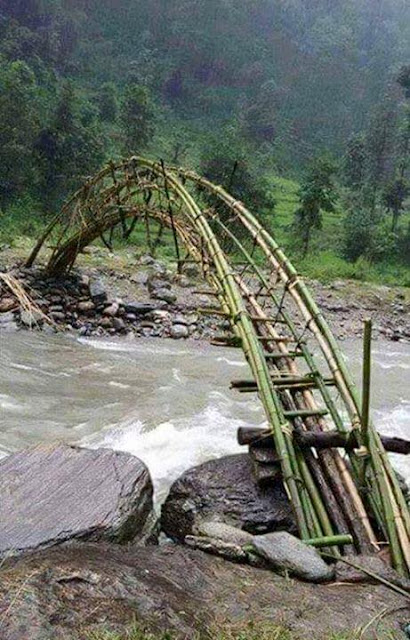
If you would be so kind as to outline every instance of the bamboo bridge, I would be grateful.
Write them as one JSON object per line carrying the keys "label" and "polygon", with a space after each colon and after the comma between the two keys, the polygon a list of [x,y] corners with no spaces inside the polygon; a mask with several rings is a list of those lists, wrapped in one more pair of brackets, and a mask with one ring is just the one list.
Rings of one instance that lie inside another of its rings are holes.
{"label": "bamboo bridge", "polygon": [[280,465],[282,479],[292,505],[301,539],[328,547],[328,553],[376,553],[388,546],[392,565],[405,577],[410,573],[410,515],[404,496],[381,439],[368,418],[366,402],[362,404],[342,354],[326,322],[304,282],[274,239],[251,212],[222,188],[190,171],[135,156],[116,164],[111,163],[82,186],[64,206],[42,235],[27,262],[31,266],[43,248],[51,249],[47,264],[48,273],[59,276],[72,268],[79,252],[98,237],[109,244],[115,226],[128,236],[138,223],[146,230],[148,246],[154,250],[166,228],[172,240],[179,270],[187,260],[197,262],[210,289],[205,292],[215,297],[215,308],[211,311],[229,321],[230,333],[215,340],[218,344],[241,347],[252,371],[252,379],[235,381],[231,385],[239,391],[257,393],[265,411],[270,431],[242,435],[243,442],[256,442],[272,453]]}

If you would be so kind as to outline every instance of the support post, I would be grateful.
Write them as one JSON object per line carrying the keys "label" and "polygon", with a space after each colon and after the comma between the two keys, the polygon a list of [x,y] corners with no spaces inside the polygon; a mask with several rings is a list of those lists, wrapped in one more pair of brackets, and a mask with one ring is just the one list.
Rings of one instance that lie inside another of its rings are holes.
{"label": "support post", "polygon": [[371,319],[367,319],[364,324],[363,360],[362,385],[362,435],[365,446],[368,447],[369,416],[370,412],[371,371],[371,359],[372,327],[372,323]]}

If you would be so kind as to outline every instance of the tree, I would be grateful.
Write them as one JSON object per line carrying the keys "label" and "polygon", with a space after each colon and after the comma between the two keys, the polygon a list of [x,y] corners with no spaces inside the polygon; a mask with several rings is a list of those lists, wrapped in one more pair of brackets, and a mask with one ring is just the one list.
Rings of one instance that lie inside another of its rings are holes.
{"label": "tree", "polygon": [[104,83],[97,94],[96,101],[99,111],[100,118],[104,121],[112,123],[116,121],[118,110],[117,87],[112,83]]}
{"label": "tree", "polygon": [[366,136],[366,152],[367,156],[366,171],[366,203],[371,209],[375,208],[377,200],[377,195],[381,193],[394,173],[395,168],[396,152],[395,144],[396,142],[396,135],[397,113],[395,107],[390,104],[381,104],[376,110],[371,120]]}
{"label": "tree", "polygon": [[303,257],[307,255],[313,230],[322,228],[323,212],[334,212],[335,206],[336,194],[333,179],[335,168],[333,164],[326,159],[322,158],[314,161],[303,182],[299,191],[300,207],[296,210],[294,215],[293,232],[302,245]]}
{"label": "tree", "polygon": [[258,167],[257,159],[243,142],[236,127],[232,126],[224,129],[218,136],[209,136],[201,158],[200,169],[202,174],[215,183],[221,185],[239,200],[244,202],[251,209],[260,213],[265,210],[274,208],[274,201],[263,173]]}
{"label": "tree", "polygon": [[261,88],[258,94],[249,99],[243,114],[244,128],[245,133],[252,139],[258,142],[273,142],[277,131],[278,92],[274,82],[267,82]]}
{"label": "tree", "polygon": [[365,140],[363,135],[356,135],[349,140],[343,163],[343,175],[345,184],[349,187],[355,190],[360,189],[362,186],[365,178],[366,164],[366,153]]}
{"label": "tree", "polygon": [[406,99],[410,99],[410,65],[406,65],[401,68],[399,73],[397,76],[397,83],[403,88]]}
{"label": "tree", "polygon": [[0,57],[0,164],[1,168],[0,177],[0,204],[3,209],[18,193],[22,193],[33,182],[34,172],[32,147],[38,126],[39,114],[37,108],[36,94],[38,90],[33,72],[27,64],[21,61],[8,63]]}
{"label": "tree", "polygon": [[95,113],[90,103],[80,101],[71,83],[66,83],[62,88],[51,124],[40,132],[36,144],[36,151],[41,173],[40,194],[47,209],[52,209],[57,206],[62,197],[77,187],[84,178],[95,170],[101,162],[103,157],[103,144],[102,137],[95,118]]}
{"label": "tree", "polygon": [[386,208],[392,215],[392,220],[391,231],[396,232],[400,215],[403,210],[404,201],[409,193],[409,186],[403,178],[399,177],[389,182],[384,190],[382,198],[383,203]]}
{"label": "tree", "polygon": [[120,115],[120,121],[123,133],[123,147],[126,154],[132,154],[146,147],[152,139],[154,132],[154,109],[149,90],[141,85],[131,83],[126,86],[121,104]]}
{"label": "tree", "polygon": [[344,223],[343,254],[346,259],[351,262],[356,262],[359,257],[366,255],[369,251],[373,241],[374,232],[376,227],[373,214],[369,209],[363,209],[353,208],[346,217]]}

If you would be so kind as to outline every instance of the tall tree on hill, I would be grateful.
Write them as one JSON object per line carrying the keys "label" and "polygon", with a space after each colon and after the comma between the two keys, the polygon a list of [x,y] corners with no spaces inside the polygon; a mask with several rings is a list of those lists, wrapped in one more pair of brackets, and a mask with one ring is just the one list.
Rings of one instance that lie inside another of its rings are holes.
{"label": "tall tree on hill", "polygon": [[347,149],[344,157],[343,166],[343,176],[346,186],[354,190],[360,189],[363,185],[365,179],[366,165],[366,149],[364,135],[355,135],[348,142]]}
{"label": "tall tree on hill", "polygon": [[32,184],[34,172],[32,147],[38,126],[39,115],[36,104],[36,93],[38,89],[33,73],[26,63],[19,61],[8,63],[0,57],[0,119],[1,123],[0,132],[0,205],[3,209],[15,196],[20,194]]}
{"label": "tall tree on hill", "polygon": [[336,194],[333,179],[335,172],[335,165],[326,159],[320,158],[313,162],[301,186],[299,193],[300,206],[295,212],[294,217],[293,230],[295,238],[301,243],[303,257],[306,256],[309,250],[312,232],[316,229],[321,229],[323,221],[323,212],[334,212],[335,208]]}
{"label": "tall tree on hill", "polygon": [[66,83],[62,88],[56,108],[50,126],[41,131],[36,144],[36,150],[41,173],[40,194],[46,209],[53,210],[64,196],[79,185],[82,180],[96,169],[102,161],[103,153],[103,144],[95,117],[95,112],[90,103],[80,101],[71,83]]}
{"label": "tall tree on hill", "polygon": [[373,211],[377,202],[377,195],[381,193],[394,174],[395,155],[396,151],[395,147],[397,128],[397,113],[394,106],[381,104],[376,111],[371,120],[366,137],[367,172],[366,181],[366,203]]}
{"label": "tall tree on hill", "polygon": [[120,109],[120,121],[123,133],[123,150],[127,155],[136,153],[145,148],[152,139],[154,132],[154,108],[149,91],[146,87],[131,83],[126,86]]}
{"label": "tall tree on hill", "polygon": [[397,177],[387,184],[383,193],[382,201],[388,212],[390,212],[392,216],[391,232],[396,232],[400,215],[402,213],[405,199],[409,193],[409,187],[405,180],[401,177]]}

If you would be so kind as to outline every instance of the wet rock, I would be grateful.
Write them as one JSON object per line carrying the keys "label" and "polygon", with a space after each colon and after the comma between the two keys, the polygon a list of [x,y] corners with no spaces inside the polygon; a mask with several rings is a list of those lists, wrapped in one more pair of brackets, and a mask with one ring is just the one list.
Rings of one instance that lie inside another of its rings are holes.
{"label": "wet rock", "polygon": [[18,307],[18,305],[17,301],[13,298],[9,297],[5,297],[0,300],[0,313],[5,313],[10,311]]}
{"label": "wet rock", "polygon": [[169,304],[171,304],[175,303],[177,299],[177,295],[173,292],[170,290],[165,288],[161,288],[152,292],[151,296],[154,298],[165,301]]}
{"label": "wet rock", "polygon": [[175,481],[162,508],[161,522],[163,531],[171,538],[183,541],[186,535],[192,535],[200,524],[206,521],[217,520],[254,534],[282,530],[297,532],[291,506],[281,482],[274,483],[268,489],[260,488],[255,481],[252,472],[252,464],[247,454],[238,454],[207,462],[187,471]]}
{"label": "wet rock", "polygon": [[189,331],[186,325],[175,324],[171,327],[170,332],[170,334],[172,338],[177,339],[185,338],[189,337]]}
{"label": "wet rock", "polygon": [[14,555],[74,540],[107,540],[123,544],[145,534],[144,527],[152,510],[152,482],[145,464],[134,456],[105,449],[90,450],[64,445],[34,447],[0,460],[0,491],[2,498],[0,505],[0,555]]}
{"label": "wet rock", "polygon": [[96,304],[100,304],[106,302],[107,298],[107,295],[105,287],[103,283],[100,279],[91,279],[89,286],[89,291],[92,301]]}
{"label": "wet rock", "polygon": [[280,572],[284,572],[290,575],[300,579],[315,583],[329,581],[334,577],[334,570],[326,564],[317,551],[317,550],[304,544],[301,540],[284,531],[258,536],[254,536],[252,544],[254,551],[268,562],[271,567]]}
{"label": "wet rock", "polygon": [[150,303],[134,302],[128,302],[124,304],[124,308],[126,313],[134,314],[136,316],[143,316],[156,310],[156,306]]}

